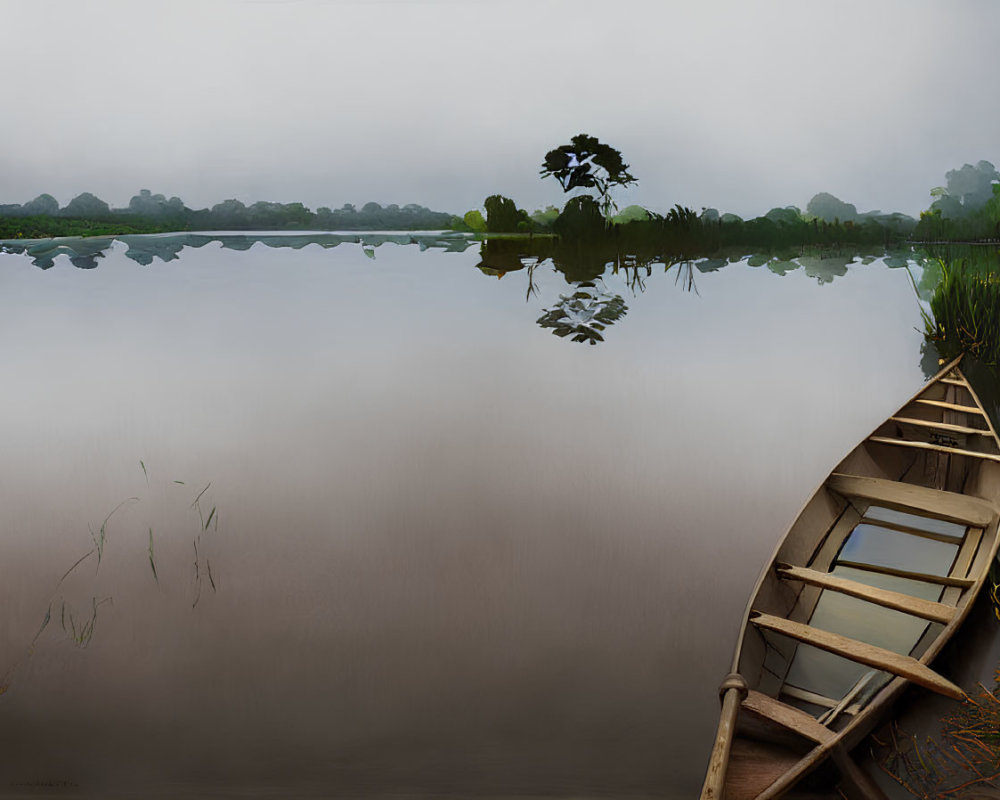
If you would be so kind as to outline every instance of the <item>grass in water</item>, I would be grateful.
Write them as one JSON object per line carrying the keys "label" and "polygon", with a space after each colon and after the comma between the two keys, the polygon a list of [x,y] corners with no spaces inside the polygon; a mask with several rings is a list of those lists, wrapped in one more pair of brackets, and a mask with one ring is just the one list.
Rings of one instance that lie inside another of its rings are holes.
{"label": "grass in water", "polygon": [[954,712],[941,719],[941,736],[936,740],[929,737],[922,746],[915,736],[907,735],[894,723],[884,735],[885,741],[875,738],[875,742],[885,751],[878,763],[882,770],[913,796],[922,800],[937,800],[942,797],[969,800],[997,797],[1000,792],[1000,668],[995,674],[995,684],[992,690],[980,684]]}
{"label": "grass in water", "polygon": [[[40,639],[52,621],[54,608],[59,610],[58,619],[65,636],[78,647],[87,647],[95,632],[99,609],[106,604],[113,604],[112,597],[91,594],[88,610],[82,614],[76,613],[64,594],[64,583],[92,556],[97,562],[94,579],[100,570],[106,547],[109,542],[109,525],[117,512],[127,505],[141,501],[140,497],[129,497],[114,507],[106,516],[96,531],[88,524],[92,547],[74,561],[58,580],[53,588],[40,626],[25,649],[6,670],[0,673],[0,695],[6,693],[15,674],[23,663],[33,655]],[[219,531],[220,515],[216,506],[212,505],[207,517],[203,513],[201,502],[212,485],[210,481],[197,494],[189,507],[198,514],[193,536],[194,558],[194,596],[192,607],[197,606],[201,597],[202,577],[206,576],[213,593],[217,591],[218,579],[206,555],[200,548],[202,535]],[[147,550],[149,566],[155,583],[160,585],[154,543],[153,526],[147,526]],[[145,484],[149,487],[149,472],[143,460],[139,460]],[[173,480],[172,484],[184,486],[185,481]]]}
{"label": "grass in water", "polygon": [[951,261],[939,260],[941,278],[930,300],[930,313],[923,311],[926,338],[934,344],[942,358],[949,360],[965,352],[989,367],[1000,365],[1000,276],[962,259]]}

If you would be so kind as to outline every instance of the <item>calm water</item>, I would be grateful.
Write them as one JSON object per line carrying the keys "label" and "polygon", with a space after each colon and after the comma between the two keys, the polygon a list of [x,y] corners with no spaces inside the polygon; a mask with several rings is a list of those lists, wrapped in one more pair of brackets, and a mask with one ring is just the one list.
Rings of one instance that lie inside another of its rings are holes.
{"label": "calm water", "polygon": [[0,657],[8,688],[0,698],[0,790],[12,794],[233,796],[519,795],[692,797],[699,790],[718,715],[717,685],[727,671],[740,616],[758,571],[804,500],[835,463],[923,382],[919,308],[906,271],[875,261],[779,268],[706,262],[675,280],[679,267],[636,276],[620,271],[572,285],[550,262],[481,269],[479,247],[399,245],[228,249],[210,240],[172,260],[139,264],[119,241],[81,270],[61,255],[41,270],[23,255],[0,255],[3,400]]}

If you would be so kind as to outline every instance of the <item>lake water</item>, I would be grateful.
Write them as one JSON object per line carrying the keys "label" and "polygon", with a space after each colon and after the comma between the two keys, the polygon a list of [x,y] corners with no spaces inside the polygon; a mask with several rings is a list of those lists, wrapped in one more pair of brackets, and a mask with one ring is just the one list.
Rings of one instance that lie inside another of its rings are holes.
{"label": "lake water", "polygon": [[479,244],[359,242],[277,248],[252,239],[227,249],[212,237],[171,260],[133,258],[145,245],[113,242],[74,266],[65,254],[38,268],[23,254],[0,254],[3,408],[0,664],[7,690],[0,698],[0,791],[23,795],[263,796],[488,795],[688,798],[698,795],[718,716],[717,685],[727,671],[743,607],[759,570],[799,508],[832,466],[923,383],[920,311],[908,273],[881,260],[753,267],[746,260],[583,276],[558,271],[548,259],[481,263]]}

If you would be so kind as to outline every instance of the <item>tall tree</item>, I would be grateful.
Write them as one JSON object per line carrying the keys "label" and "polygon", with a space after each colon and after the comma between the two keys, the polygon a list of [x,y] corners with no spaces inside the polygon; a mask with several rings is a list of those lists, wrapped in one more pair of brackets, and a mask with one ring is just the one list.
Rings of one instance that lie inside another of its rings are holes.
{"label": "tall tree", "polygon": [[637,183],[637,179],[628,172],[629,165],[625,163],[619,151],[586,134],[579,134],[571,139],[570,143],[549,151],[546,155],[540,173],[541,177],[554,176],[561,184],[565,193],[577,188],[595,189],[600,197],[602,210],[606,219],[617,207],[609,196],[612,186],[625,186]]}

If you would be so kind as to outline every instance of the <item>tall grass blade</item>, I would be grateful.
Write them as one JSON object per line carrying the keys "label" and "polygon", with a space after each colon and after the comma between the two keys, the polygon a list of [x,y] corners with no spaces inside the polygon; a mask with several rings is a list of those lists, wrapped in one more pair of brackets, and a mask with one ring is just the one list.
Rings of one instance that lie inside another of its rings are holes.
{"label": "tall grass blade", "polygon": [[48,625],[51,619],[52,606],[50,602],[43,621],[38,631],[35,635],[32,640],[33,645]]}
{"label": "tall grass blade", "polygon": [[149,561],[155,582],[158,584],[158,579],[155,562],[154,555],[153,532],[152,527],[149,527],[149,532],[148,551]]}
{"label": "tall grass blade", "polygon": [[211,485],[210,481],[198,494],[194,500],[191,505],[192,508],[196,507],[198,503],[201,498]]}

